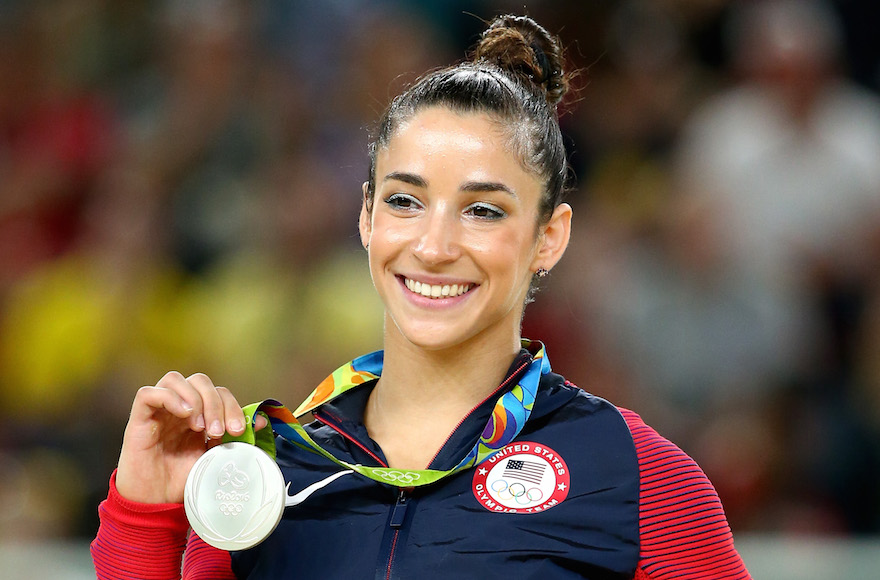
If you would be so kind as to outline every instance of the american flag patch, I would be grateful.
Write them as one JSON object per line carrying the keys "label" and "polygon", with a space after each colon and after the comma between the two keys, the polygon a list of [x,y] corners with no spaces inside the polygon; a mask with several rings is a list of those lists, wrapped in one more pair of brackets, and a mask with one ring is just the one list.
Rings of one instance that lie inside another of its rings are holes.
{"label": "american flag patch", "polygon": [[505,467],[503,476],[524,481],[538,485],[541,483],[546,464],[538,462],[510,459],[507,463]]}

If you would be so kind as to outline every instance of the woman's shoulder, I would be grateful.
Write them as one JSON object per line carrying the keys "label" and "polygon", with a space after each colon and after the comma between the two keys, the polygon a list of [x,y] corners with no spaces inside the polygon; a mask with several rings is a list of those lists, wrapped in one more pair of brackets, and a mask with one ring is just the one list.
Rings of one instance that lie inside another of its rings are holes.
{"label": "woman's shoulder", "polygon": [[541,387],[536,406],[538,414],[551,412],[567,414],[573,414],[584,417],[596,415],[606,415],[615,422],[628,429],[634,439],[637,434],[643,437],[653,435],[662,439],[652,428],[647,425],[637,413],[617,405],[607,399],[586,390],[559,374],[552,372],[543,376],[541,380]]}
{"label": "woman's shoulder", "polygon": [[721,502],[713,485],[695,460],[675,444],[661,435],[632,410],[617,407],[632,433],[639,464],[640,478],[639,511],[642,560],[639,567],[644,576],[650,578],[665,578],[668,570],[683,569],[707,579],[746,579],[750,576],[733,544],[733,538]]}
{"label": "woman's shoulder", "polygon": [[638,413],[623,407],[615,406],[627,425],[632,435],[644,479],[647,470],[659,470],[672,473],[687,473],[711,486],[702,470],[693,459],[677,445],[663,436],[646,422],[642,418]]}
{"label": "woman's shoulder", "polygon": [[[674,443],[663,436],[646,422],[637,412],[615,404],[602,397],[590,393],[561,376],[551,373],[545,383],[545,400],[539,413],[554,412],[557,418],[568,419],[577,418],[606,424],[605,428],[620,433],[627,433],[631,439],[637,457],[642,479],[652,480],[663,474],[662,479],[675,476],[711,488],[711,484],[695,460]],[[581,423],[583,427],[589,423]]]}
{"label": "woman's shoulder", "polygon": [[647,456],[661,449],[671,453],[687,454],[645,422],[639,414],[627,408],[618,405],[600,396],[590,393],[564,377],[555,373],[548,373],[542,380],[543,407],[557,411],[568,410],[581,414],[609,413],[617,417],[627,428],[631,434],[637,450]]}

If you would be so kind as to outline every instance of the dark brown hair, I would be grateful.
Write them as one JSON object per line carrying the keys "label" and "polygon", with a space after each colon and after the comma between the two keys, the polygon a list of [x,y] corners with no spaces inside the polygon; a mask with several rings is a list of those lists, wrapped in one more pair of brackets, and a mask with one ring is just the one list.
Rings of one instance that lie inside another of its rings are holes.
{"label": "dark brown hair", "polygon": [[370,171],[366,197],[367,206],[371,211],[375,187],[375,165],[378,151],[387,146],[396,129],[422,109],[433,106],[445,106],[455,111],[487,113],[494,118],[509,136],[512,149],[526,169],[543,179],[544,190],[539,209],[540,220],[545,223],[562,200],[567,184],[569,172],[564,144],[559,126],[556,107],[568,89],[568,78],[564,72],[562,50],[558,39],[529,17],[508,15],[495,18],[482,35],[469,61],[434,71],[422,77],[403,93],[394,99],[382,117],[374,139],[370,145]]}

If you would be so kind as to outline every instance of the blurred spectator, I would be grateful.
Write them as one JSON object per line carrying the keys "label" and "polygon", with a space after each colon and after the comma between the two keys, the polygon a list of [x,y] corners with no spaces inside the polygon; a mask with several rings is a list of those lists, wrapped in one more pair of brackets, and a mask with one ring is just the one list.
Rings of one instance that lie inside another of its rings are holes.
{"label": "blurred spectator", "polygon": [[0,176],[0,292],[19,275],[43,261],[64,253],[76,240],[89,190],[113,146],[115,129],[113,116],[94,84],[102,72],[101,31],[94,18],[99,3],[94,0],[67,0],[57,3],[38,2],[15,4],[0,19]]}
{"label": "blurred spectator", "polygon": [[855,267],[851,247],[880,206],[880,103],[877,98],[849,82],[839,74],[841,32],[834,14],[822,3],[810,1],[772,1],[746,4],[734,17],[731,29],[733,61],[740,79],[735,87],[705,104],[688,124],[682,143],[679,166],[685,187],[692,193],[709,197],[724,217],[724,239],[744,264],[783,282],[796,283],[810,260],[839,262],[839,267]]}
{"label": "blurred spectator", "polygon": [[[877,493],[860,484],[873,474],[877,459],[849,393],[853,387],[847,342],[858,323],[863,277],[876,266],[875,257],[864,249],[880,213],[880,99],[846,80],[841,73],[842,28],[830,6],[817,1],[773,0],[739,5],[729,28],[737,84],[700,108],[684,131],[677,166],[684,194],[710,206],[724,246],[757,295],[750,303],[770,305],[754,323],[770,323],[773,339],[763,344],[764,355],[774,360],[779,380],[763,383],[768,392],[788,386],[778,404],[786,407],[782,436],[792,455],[787,473],[780,473],[782,489],[804,495],[801,503],[774,512],[776,521],[762,524],[806,530],[866,530],[876,525]],[[746,404],[765,405],[770,401],[759,399]],[[730,333],[730,324],[716,327]]]}

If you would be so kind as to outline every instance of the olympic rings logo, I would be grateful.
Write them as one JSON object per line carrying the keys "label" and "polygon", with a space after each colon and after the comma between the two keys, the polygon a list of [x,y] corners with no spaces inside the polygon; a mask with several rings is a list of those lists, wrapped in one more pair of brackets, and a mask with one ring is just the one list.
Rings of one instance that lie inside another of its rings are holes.
{"label": "olympic rings logo", "polygon": [[236,516],[243,512],[243,505],[239,503],[220,503],[218,507],[219,507],[220,512],[227,516]]}
{"label": "olympic rings logo", "polygon": [[379,476],[388,481],[409,484],[414,482],[420,478],[420,474],[413,472],[390,471],[379,469],[373,469],[372,473]]}
{"label": "olympic rings logo", "polygon": [[526,488],[521,482],[508,483],[505,479],[497,479],[491,483],[491,489],[501,501],[514,501],[518,504],[525,506],[536,502],[540,502],[544,497],[544,493],[537,487]]}

